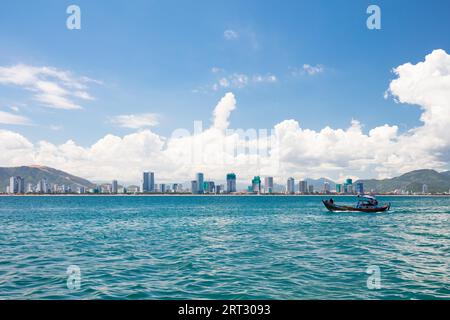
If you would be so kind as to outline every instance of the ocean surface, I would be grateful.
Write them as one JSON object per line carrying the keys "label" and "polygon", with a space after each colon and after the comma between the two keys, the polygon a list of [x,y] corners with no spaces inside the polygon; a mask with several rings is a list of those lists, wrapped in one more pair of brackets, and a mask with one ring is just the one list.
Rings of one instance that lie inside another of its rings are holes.
{"label": "ocean surface", "polygon": [[[0,299],[450,299],[450,197],[379,197],[380,202],[392,202],[392,210],[388,213],[375,214],[353,213],[330,213],[322,206],[321,197],[220,196],[216,197],[162,196],[131,197],[58,196],[54,197],[0,197]],[[336,202],[355,202],[352,197],[334,197]]]}

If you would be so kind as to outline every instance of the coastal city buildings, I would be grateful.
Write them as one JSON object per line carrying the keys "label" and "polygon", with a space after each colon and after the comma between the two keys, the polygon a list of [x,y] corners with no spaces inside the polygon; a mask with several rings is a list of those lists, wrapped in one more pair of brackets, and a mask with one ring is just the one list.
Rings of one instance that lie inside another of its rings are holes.
{"label": "coastal city buildings", "polygon": [[36,193],[49,193],[49,189],[48,187],[47,180],[46,178],[42,178],[38,183],[36,187]]}
{"label": "coastal city buildings", "polygon": [[291,177],[290,178],[289,177],[287,181],[286,192],[289,194],[294,194],[295,192],[295,179]]}
{"label": "coastal city buildings", "polygon": [[18,176],[14,176],[16,177],[10,177],[9,181],[8,192],[8,193],[13,194],[21,194],[25,193],[25,183],[23,178]]}
{"label": "coastal city buildings", "polygon": [[[245,189],[238,190],[236,173],[229,173],[225,176],[226,184],[208,179],[205,181],[203,173],[197,173],[194,180],[183,183],[163,183],[155,184],[155,172],[143,172],[142,186],[130,185],[126,187],[119,184],[118,180],[113,180],[109,183],[83,186],[77,183],[58,184],[44,177],[36,181],[30,182],[19,176],[10,176],[6,181],[6,189],[0,190],[0,193],[15,194],[140,194],[185,194],[189,193],[196,194],[262,194],[279,194],[283,193],[291,195],[298,194],[302,195],[315,194],[359,195],[368,192],[372,194],[377,193],[376,189],[366,190],[363,181],[354,181],[350,178],[346,179],[344,183],[336,183],[334,188],[332,180],[326,180],[318,187],[318,181],[300,180],[296,185],[294,177],[288,177],[285,188],[274,183],[274,177],[268,176],[264,177],[264,186],[259,175],[254,177],[249,186]],[[387,192],[387,194],[406,195],[414,194],[418,195],[441,194],[449,194],[445,192],[436,193],[430,192],[428,184],[423,183],[411,190],[400,188]],[[314,191],[316,185],[318,190]]]}
{"label": "coastal city buildings", "polygon": [[147,192],[154,192],[155,190],[155,179],[154,172],[145,172],[143,173],[142,192],[146,193]]}
{"label": "coastal city buildings", "polygon": [[266,194],[272,194],[274,191],[274,181],[273,177],[267,176],[269,177],[265,177],[264,190]]}
{"label": "coastal city buildings", "polygon": [[208,194],[213,193],[215,193],[215,183],[212,181],[205,181],[203,184],[203,192]]}
{"label": "coastal city buildings", "polygon": [[226,179],[227,184],[227,188],[226,192],[229,193],[233,193],[237,191],[236,186],[236,174],[232,173],[228,173],[230,174],[227,174]]}
{"label": "coastal city buildings", "polygon": [[196,180],[192,180],[191,183],[191,190],[192,194],[197,194],[198,192],[198,184]]}
{"label": "coastal city buildings", "polygon": [[179,193],[183,192],[183,185],[178,183],[176,183],[172,185],[172,191],[175,193]]}
{"label": "coastal city buildings", "polygon": [[356,190],[355,188],[356,194],[360,194],[363,195],[364,193],[364,186],[362,182],[357,182],[356,185]]}
{"label": "coastal city buildings", "polygon": [[347,178],[344,184],[344,193],[349,194],[353,194],[353,183],[352,179],[348,178],[348,180]]}
{"label": "coastal city buildings", "polygon": [[306,180],[301,180],[300,182],[299,180],[298,189],[299,193],[304,194],[308,193],[308,185]]}
{"label": "coastal city buildings", "polygon": [[216,194],[221,194],[225,192],[225,186],[222,184],[218,185],[216,185]]}
{"label": "coastal city buildings", "polygon": [[197,190],[197,194],[203,194],[204,192],[204,174],[202,173],[198,173],[196,174]]}
{"label": "coastal city buildings", "polygon": [[118,182],[117,180],[113,180],[111,186],[111,193],[116,194],[118,193]]}
{"label": "coastal city buildings", "polygon": [[261,193],[261,180],[259,176],[255,176],[252,180],[251,192],[256,193]]}
{"label": "coastal city buildings", "polygon": [[330,186],[329,182],[324,182],[323,187],[323,193],[325,194],[329,194],[330,192]]}

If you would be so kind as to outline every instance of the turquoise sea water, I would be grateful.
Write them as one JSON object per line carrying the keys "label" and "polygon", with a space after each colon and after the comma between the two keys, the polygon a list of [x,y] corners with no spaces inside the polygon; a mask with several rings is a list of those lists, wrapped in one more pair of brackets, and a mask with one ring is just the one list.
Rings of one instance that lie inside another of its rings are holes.
{"label": "turquoise sea water", "polygon": [[[0,197],[0,299],[290,299],[450,299],[450,198],[430,197],[379,197],[380,202],[392,202],[392,211],[386,214],[328,213],[317,197],[267,197],[261,196],[239,197],[86,197],[71,197]],[[81,273],[80,288],[68,289],[66,269],[71,265],[79,266]],[[369,289],[366,282],[370,276],[366,271],[371,265],[380,268],[380,289]],[[336,202],[352,202],[353,198],[335,197]]]}

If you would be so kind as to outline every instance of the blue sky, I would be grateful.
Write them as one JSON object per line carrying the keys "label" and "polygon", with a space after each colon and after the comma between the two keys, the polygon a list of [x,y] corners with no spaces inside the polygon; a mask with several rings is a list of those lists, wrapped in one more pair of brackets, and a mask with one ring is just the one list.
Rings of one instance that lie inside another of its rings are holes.
{"label": "blue sky", "polygon": [[[230,117],[231,128],[271,128],[285,119],[296,119],[303,128],[320,130],[326,126],[334,128],[347,128],[353,118],[362,122],[364,132],[383,124],[398,125],[401,133],[420,125],[421,110],[383,97],[394,75],[391,69],[408,62],[416,64],[435,49],[449,50],[450,1],[361,1],[357,0],[291,1],[232,0],[222,1],[59,1],[55,0],[29,1],[2,1],[0,12],[0,67],[8,67],[20,64],[39,67],[46,66],[70,72],[77,77],[89,77],[102,83],[90,82],[86,90],[95,100],[75,100],[83,109],[65,110],[49,108],[33,99],[33,91],[10,85],[0,85],[0,111],[15,113],[30,120],[31,125],[0,124],[1,128],[19,133],[34,143],[42,139],[59,145],[70,139],[82,146],[89,146],[107,134],[123,136],[136,130],[122,127],[111,121],[115,116],[148,113],[157,114],[158,124],[151,131],[167,137],[176,128],[192,128],[194,120],[210,121],[213,108],[226,92],[233,91],[237,101],[237,108]],[[380,6],[382,14],[382,30],[369,30],[366,26],[366,9],[371,3]],[[66,25],[66,9],[71,3],[81,7],[81,30],[67,30]],[[221,78],[232,82],[241,75],[248,77],[246,85],[212,88]],[[318,70],[309,74],[305,68],[305,64]]]}
{"label": "blue sky", "polygon": [[[325,126],[346,127],[354,117],[369,128],[386,123],[399,123],[402,129],[417,125],[420,111],[411,107],[395,105],[391,99],[385,101],[383,94],[392,78],[391,69],[408,61],[417,62],[433,49],[450,47],[448,14],[450,6],[449,1],[375,1],[382,8],[382,30],[367,30],[366,25],[368,1],[179,1],[75,1],[3,1],[0,13],[1,65],[6,66],[20,63],[51,66],[101,80],[105,85],[91,87],[91,94],[97,99],[83,104],[83,110],[69,111],[34,108],[28,92],[9,87],[0,87],[0,108],[22,103],[30,106],[23,111],[33,120],[34,126],[14,128],[34,140],[46,139],[56,142],[75,139],[82,144],[88,144],[107,133],[125,134],[128,130],[115,127],[104,117],[127,113],[151,112],[160,114],[158,133],[167,134],[177,127],[191,128],[193,120],[209,120],[212,107],[226,90],[196,93],[192,90],[211,85],[217,77],[210,70],[214,67],[223,68],[227,73],[276,75],[278,83],[251,85],[234,91],[238,99],[238,108],[231,118],[232,126],[243,128],[269,128],[282,119],[295,118],[306,128],[319,129]],[[82,29],[69,31],[65,26],[67,5],[78,4],[82,11]],[[324,66],[324,72],[313,76],[302,75],[297,77],[291,75],[292,68],[300,68],[305,64]],[[225,40],[224,30],[234,30],[239,36],[234,40]],[[61,127],[57,135],[44,127],[51,125]]]}

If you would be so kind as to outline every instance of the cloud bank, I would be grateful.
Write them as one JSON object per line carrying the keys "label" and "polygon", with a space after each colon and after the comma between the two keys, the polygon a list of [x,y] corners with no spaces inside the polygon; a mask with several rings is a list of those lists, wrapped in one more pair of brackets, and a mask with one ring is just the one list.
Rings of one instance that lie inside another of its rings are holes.
{"label": "cloud bank", "polygon": [[230,115],[237,107],[236,97],[230,92],[223,97],[214,109],[211,125],[201,129],[197,123],[194,132],[184,129],[175,130],[171,137],[163,137],[147,129],[123,136],[107,135],[88,147],[79,146],[72,140],[58,146],[44,140],[34,144],[22,135],[6,130],[0,130],[0,165],[7,166],[38,164],[52,166],[97,181],[105,181],[115,178],[125,182],[139,182],[142,170],[155,170],[158,181],[170,182],[190,180],[198,170],[204,172],[208,178],[223,179],[227,172],[236,172],[240,178],[246,180],[255,175],[272,175],[282,183],[289,175],[298,178],[325,176],[336,179],[349,175],[363,177],[386,177],[421,168],[448,169],[450,157],[450,136],[447,129],[450,125],[450,57],[444,50],[435,50],[417,64],[407,63],[394,69],[395,79],[391,81],[386,95],[399,102],[422,108],[421,125],[401,134],[396,125],[388,124],[374,128],[364,133],[358,120],[352,120],[348,127],[343,129],[324,128],[318,131],[305,128],[297,120],[289,119],[278,123],[267,133],[256,130],[230,131]]}

